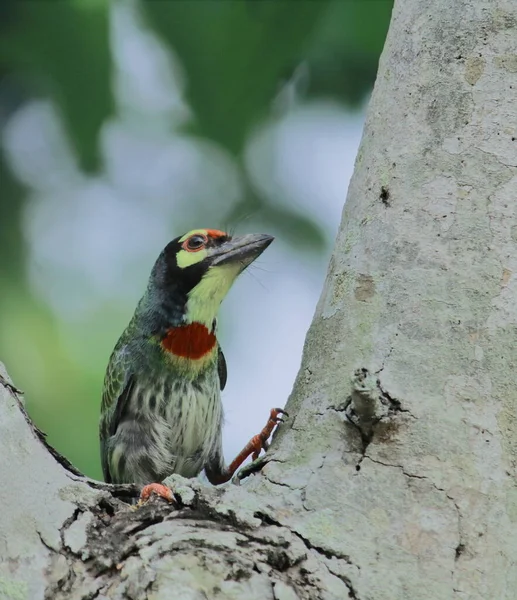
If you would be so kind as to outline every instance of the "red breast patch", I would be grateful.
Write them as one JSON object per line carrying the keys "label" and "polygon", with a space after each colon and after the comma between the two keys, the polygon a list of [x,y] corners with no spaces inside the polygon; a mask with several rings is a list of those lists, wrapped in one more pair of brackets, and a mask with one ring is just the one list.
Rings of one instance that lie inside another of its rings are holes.
{"label": "red breast patch", "polygon": [[161,343],[162,347],[167,351],[177,356],[192,359],[200,359],[211,351],[215,346],[217,342],[216,337],[206,326],[196,322],[190,324],[169,329],[166,334]]}

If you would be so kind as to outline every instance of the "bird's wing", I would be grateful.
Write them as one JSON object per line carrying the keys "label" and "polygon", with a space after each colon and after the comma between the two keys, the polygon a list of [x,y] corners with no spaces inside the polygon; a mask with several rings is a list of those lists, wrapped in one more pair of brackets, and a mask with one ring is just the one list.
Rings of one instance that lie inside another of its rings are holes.
{"label": "bird's wing", "polygon": [[227,367],[225,358],[220,346],[218,348],[218,371],[220,383],[220,390],[224,390],[227,380]]}
{"label": "bird's wing", "polygon": [[116,348],[113,353],[110,359],[105,377],[102,398],[102,402],[100,426],[101,458],[103,473],[106,482],[111,482],[111,476],[109,470],[109,466],[107,442],[112,435],[114,435],[119,424],[131,393],[135,381],[134,377],[130,371],[126,355],[123,349]]}

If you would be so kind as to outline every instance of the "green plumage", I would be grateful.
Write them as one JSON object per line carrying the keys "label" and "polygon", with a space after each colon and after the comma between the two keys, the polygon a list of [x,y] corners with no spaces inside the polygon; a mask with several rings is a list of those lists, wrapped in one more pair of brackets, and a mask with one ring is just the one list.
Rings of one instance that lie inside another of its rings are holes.
{"label": "green plumage", "polygon": [[[197,230],[170,243],[161,254],[153,269],[146,292],[138,305],[133,318],[116,345],[107,367],[102,398],[100,426],[101,460],[106,481],[117,483],[135,482],[142,485],[162,480],[173,472],[189,477],[195,476],[204,468],[212,481],[223,481],[227,474],[222,455],[222,428],[223,414],[220,393],[226,382],[226,364],[219,345],[207,346],[207,351],[201,357],[175,356],[163,343],[171,331],[206,331],[205,338],[183,339],[186,349],[214,340],[217,307],[231,285],[230,277],[234,278],[268,246],[272,239],[268,236],[246,236],[232,240],[228,235],[211,230]],[[198,238],[203,238],[203,252],[197,257],[200,242]],[[197,324],[195,329],[188,324]]]}
{"label": "green plumage", "polygon": [[108,369],[103,397],[103,417],[101,421],[101,440],[104,474],[107,481],[146,483],[153,481],[160,481],[173,472],[189,477],[195,476],[208,464],[213,462],[216,469],[221,461],[221,442],[222,410],[217,356],[192,378],[174,368],[159,345],[140,334],[136,339],[123,335],[112,356]]}

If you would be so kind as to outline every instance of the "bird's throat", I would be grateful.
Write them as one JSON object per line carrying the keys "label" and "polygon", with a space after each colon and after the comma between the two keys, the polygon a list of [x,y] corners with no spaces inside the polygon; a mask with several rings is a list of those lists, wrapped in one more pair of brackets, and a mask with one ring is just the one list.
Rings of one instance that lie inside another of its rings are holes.
{"label": "bird's throat", "polygon": [[209,268],[200,281],[188,294],[188,298],[185,308],[185,321],[192,324],[199,323],[203,324],[209,327],[218,314],[219,308],[222,301],[227,294],[233,283],[243,267],[241,263],[233,264],[226,264]]}
{"label": "bird's throat", "polygon": [[162,348],[176,357],[193,360],[200,360],[211,354],[217,344],[216,336],[204,325],[197,322],[192,323],[168,329],[165,336],[161,342]]}

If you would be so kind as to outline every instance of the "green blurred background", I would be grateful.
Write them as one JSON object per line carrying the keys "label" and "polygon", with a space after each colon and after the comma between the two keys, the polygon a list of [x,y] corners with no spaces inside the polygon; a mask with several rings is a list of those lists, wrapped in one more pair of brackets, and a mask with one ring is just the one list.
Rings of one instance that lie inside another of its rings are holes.
{"label": "green blurred background", "polygon": [[[230,360],[229,441],[224,450],[230,454],[261,425],[269,406],[285,402],[301,356],[303,338],[317,299],[335,233],[361,128],[364,107],[373,84],[391,13],[392,0],[189,0],[109,2],[105,0],[0,0],[0,355],[16,385],[25,391],[28,410],[53,445],[85,473],[100,478],[97,437],[98,412],[104,370],[110,353],[143,290],[154,259],[168,240],[197,226],[272,232],[277,238],[265,272],[257,272],[235,296],[220,325]],[[255,380],[267,380],[272,388],[261,387]]]}

